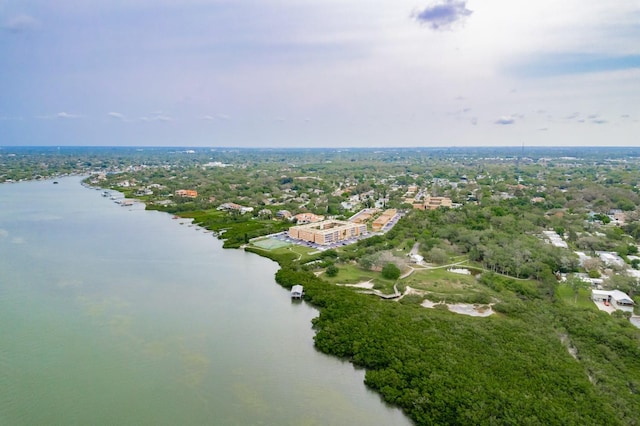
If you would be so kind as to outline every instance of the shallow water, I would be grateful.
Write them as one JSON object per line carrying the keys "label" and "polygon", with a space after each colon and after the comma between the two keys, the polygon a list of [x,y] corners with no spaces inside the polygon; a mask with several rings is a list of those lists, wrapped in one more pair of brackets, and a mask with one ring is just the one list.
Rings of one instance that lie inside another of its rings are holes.
{"label": "shallow water", "polygon": [[318,353],[313,347],[310,321],[318,312],[304,303],[291,303],[288,292],[274,282],[276,263],[238,250],[222,250],[220,241],[199,229],[185,225],[165,214],[145,211],[141,205],[122,207],[95,191],[82,187],[78,177],[59,179],[58,186],[49,181],[0,185],[0,420],[0,425],[85,424],[348,425],[394,425],[411,424],[399,410],[388,406],[363,385],[364,372],[343,361]]}

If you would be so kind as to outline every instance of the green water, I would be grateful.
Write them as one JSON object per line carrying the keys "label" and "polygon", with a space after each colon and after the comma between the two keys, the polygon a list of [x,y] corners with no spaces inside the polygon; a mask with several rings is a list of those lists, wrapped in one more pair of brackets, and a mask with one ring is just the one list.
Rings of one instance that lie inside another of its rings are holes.
{"label": "green water", "polygon": [[363,385],[363,372],[340,360],[318,353],[313,347],[310,321],[318,312],[303,303],[291,303],[287,291],[277,285],[273,278],[277,265],[265,259],[237,250],[222,250],[220,242],[207,233],[160,213],[144,211],[143,206],[121,207],[97,191],[81,187],[79,178],[64,178],[56,186],[50,181],[0,185],[0,425],[352,425],[403,425],[409,423],[399,410],[387,406]]}

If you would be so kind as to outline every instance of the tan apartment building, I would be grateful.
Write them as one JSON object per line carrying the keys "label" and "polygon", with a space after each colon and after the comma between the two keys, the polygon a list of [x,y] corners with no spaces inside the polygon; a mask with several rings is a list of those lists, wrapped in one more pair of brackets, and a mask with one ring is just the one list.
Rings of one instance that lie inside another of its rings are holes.
{"label": "tan apartment building", "polygon": [[439,207],[443,207],[452,208],[452,200],[447,197],[435,197],[427,196],[421,203],[417,203],[413,204],[413,209],[428,210],[434,210]]}
{"label": "tan apartment building", "polygon": [[361,235],[365,234],[367,225],[335,220],[327,220],[325,221],[291,227],[288,231],[288,237],[323,245],[327,245],[335,243]]}
{"label": "tan apartment building", "polygon": [[351,219],[350,220],[351,222],[356,223],[365,223],[371,219],[372,215],[371,213],[362,213]]}
{"label": "tan apartment building", "polygon": [[372,226],[373,231],[379,231],[397,214],[397,210],[395,209],[388,209],[383,212],[382,215],[373,221]]}

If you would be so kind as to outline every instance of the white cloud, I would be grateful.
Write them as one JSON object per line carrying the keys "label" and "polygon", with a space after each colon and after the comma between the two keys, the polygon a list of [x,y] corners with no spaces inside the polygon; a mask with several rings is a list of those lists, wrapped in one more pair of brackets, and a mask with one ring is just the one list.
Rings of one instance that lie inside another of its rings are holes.
{"label": "white cloud", "polygon": [[82,116],[65,112],[60,112],[56,114],[55,117],[61,119],[74,119],[79,118]]}
{"label": "white cloud", "polygon": [[55,114],[44,115],[36,116],[36,118],[46,120],[59,119],[63,120],[70,119],[74,119],[81,118],[81,115],[73,114],[69,113],[62,111],[64,112],[59,112]]}
{"label": "white cloud", "polygon": [[14,33],[21,33],[36,30],[40,27],[40,22],[36,19],[31,16],[24,14],[18,15],[6,21],[2,26],[3,29],[9,32]]}
{"label": "white cloud", "polygon": [[124,120],[127,118],[124,116],[124,114],[117,112],[109,112],[107,115],[112,118],[125,121]]}
{"label": "white cloud", "polygon": [[223,121],[227,121],[231,119],[232,118],[228,115],[224,114],[218,114],[214,116],[212,115],[203,115],[197,118],[201,119],[199,120],[216,121],[218,120]]}
{"label": "white cloud", "polygon": [[161,111],[154,111],[148,116],[146,116],[140,117],[140,120],[144,122],[169,122],[174,121],[172,117],[166,114]]}

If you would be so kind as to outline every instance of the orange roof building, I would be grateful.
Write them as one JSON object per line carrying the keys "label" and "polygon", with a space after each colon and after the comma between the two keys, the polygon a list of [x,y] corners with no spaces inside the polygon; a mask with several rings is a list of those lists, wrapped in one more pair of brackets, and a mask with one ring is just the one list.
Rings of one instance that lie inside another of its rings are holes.
{"label": "orange roof building", "polygon": [[175,196],[189,198],[197,198],[198,194],[199,193],[195,190],[180,189],[175,191]]}

